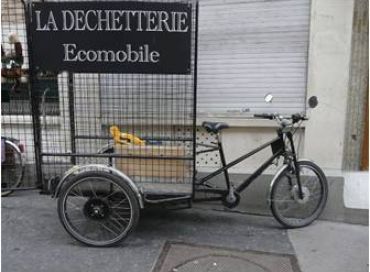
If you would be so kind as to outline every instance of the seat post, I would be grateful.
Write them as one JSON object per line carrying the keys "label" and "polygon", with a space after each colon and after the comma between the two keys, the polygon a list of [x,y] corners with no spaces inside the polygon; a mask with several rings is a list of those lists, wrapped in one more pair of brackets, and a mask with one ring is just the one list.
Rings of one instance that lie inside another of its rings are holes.
{"label": "seat post", "polygon": [[[224,153],[223,149],[222,142],[221,132],[218,132],[216,136],[217,138],[218,149],[219,151],[222,167],[224,167],[226,166],[226,162]],[[227,169],[225,169],[223,170],[227,187],[228,191],[230,188],[230,181],[229,174]]]}

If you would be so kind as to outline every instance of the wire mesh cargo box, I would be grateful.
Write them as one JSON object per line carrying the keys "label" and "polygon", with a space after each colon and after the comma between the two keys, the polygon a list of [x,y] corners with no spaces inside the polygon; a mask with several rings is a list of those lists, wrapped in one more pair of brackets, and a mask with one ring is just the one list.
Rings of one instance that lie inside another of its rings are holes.
{"label": "wire mesh cargo box", "polygon": [[136,176],[145,177],[150,177],[155,179],[162,178],[172,178],[180,182],[184,182],[183,178],[187,176],[191,173],[191,161],[184,159],[186,155],[186,149],[184,146],[162,145],[147,145],[143,146],[137,145],[127,145],[115,144],[115,153],[128,157],[122,158],[117,158],[115,162],[115,167],[130,177]]}

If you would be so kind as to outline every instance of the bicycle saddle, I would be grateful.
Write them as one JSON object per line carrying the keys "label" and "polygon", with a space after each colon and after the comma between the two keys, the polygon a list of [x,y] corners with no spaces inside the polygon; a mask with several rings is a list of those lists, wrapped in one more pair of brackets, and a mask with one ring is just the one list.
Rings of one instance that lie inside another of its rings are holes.
{"label": "bicycle saddle", "polygon": [[227,123],[221,122],[206,122],[206,121],[202,123],[202,127],[206,129],[208,133],[217,133],[223,129],[229,128],[229,125]]}

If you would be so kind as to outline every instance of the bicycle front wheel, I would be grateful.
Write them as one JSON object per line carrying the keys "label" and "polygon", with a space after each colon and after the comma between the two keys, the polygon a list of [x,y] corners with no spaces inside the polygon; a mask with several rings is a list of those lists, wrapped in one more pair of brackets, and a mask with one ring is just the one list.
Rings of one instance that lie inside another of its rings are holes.
{"label": "bicycle front wheel", "polygon": [[5,157],[2,163],[1,168],[1,196],[4,197],[9,195],[14,191],[11,189],[19,187],[22,181],[24,173],[24,166],[21,152],[11,143],[5,141],[4,147],[5,149]]}
{"label": "bicycle front wheel", "polygon": [[295,170],[287,168],[278,176],[271,190],[270,200],[270,206],[272,213],[276,220],[284,226],[290,228],[297,228],[306,226],[310,224],[320,216],[326,204],[328,193],[328,186],[326,178],[322,170],[317,165],[310,161],[299,161],[298,166],[303,196],[300,195]]}

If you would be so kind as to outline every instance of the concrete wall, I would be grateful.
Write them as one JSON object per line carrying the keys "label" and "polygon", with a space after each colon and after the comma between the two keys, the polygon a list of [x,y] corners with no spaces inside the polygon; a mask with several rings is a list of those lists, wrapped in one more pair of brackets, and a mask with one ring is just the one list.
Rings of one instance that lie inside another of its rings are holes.
{"label": "concrete wall", "polygon": [[307,123],[305,135],[305,156],[316,159],[317,163],[328,169],[342,170],[343,148],[345,131],[346,111],[349,77],[349,70],[351,51],[353,5],[354,1],[350,0],[312,0],[311,25],[311,32],[309,56],[308,79],[308,88],[307,92],[308,96],[315,95],[319,98],[319,106],[310,112],[311,121]]}

